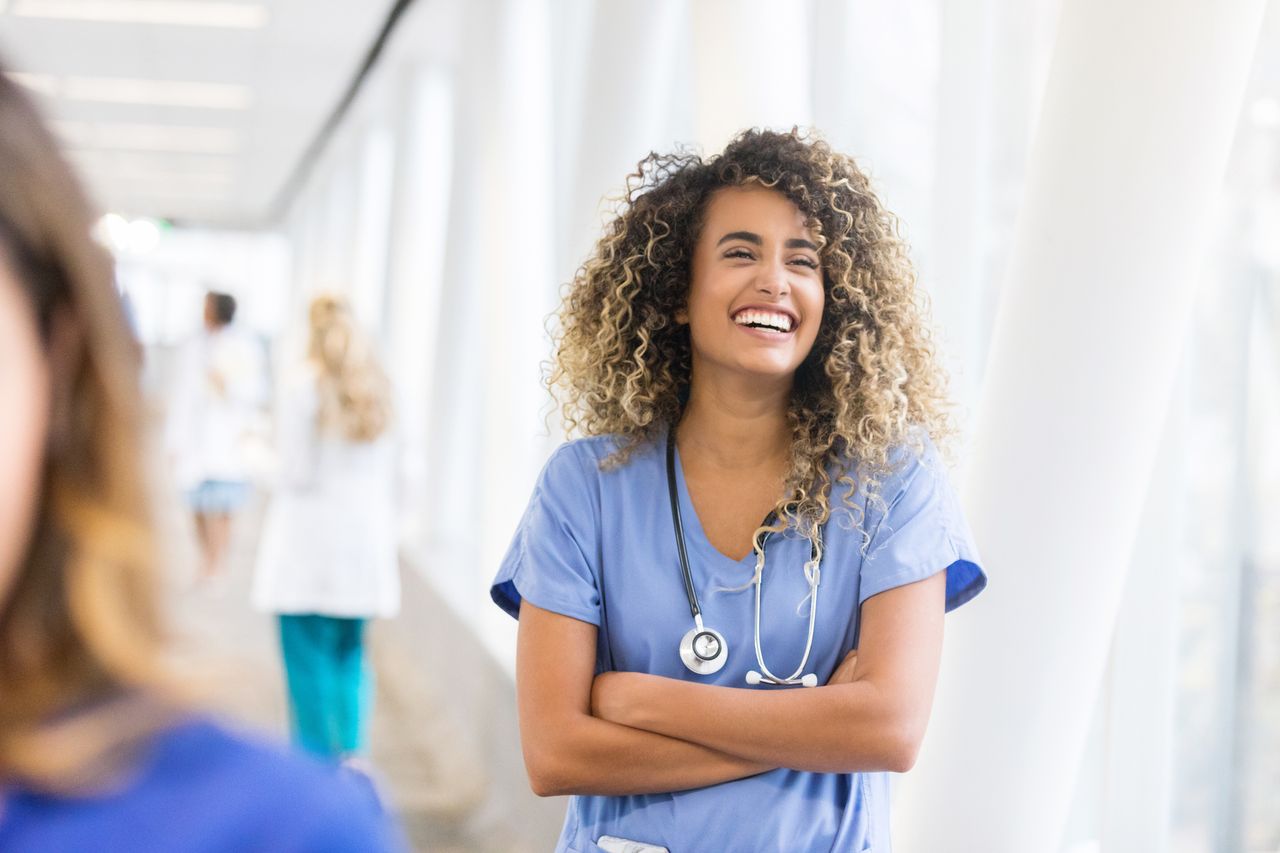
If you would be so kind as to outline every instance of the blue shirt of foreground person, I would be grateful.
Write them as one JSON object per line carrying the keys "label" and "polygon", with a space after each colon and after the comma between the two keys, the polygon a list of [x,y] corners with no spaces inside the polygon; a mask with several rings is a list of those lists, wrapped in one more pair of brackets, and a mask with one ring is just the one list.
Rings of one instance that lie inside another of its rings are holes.
{"label": "blue shirt of foreground person", "polygon": [[0,849],[8,853],[48,853],[52,851],[178,851],[196,853],[256,850],[307,853],[347,853],[401,850],[405,847],[390,818],[383,812],[370,784],[362,776],[333,768],[270,743],[235,734],[203,717],[191,717],[157,733],[131,772],[120,783],[96,793],[76,796],[48,794],[21,787],[0,791]]}

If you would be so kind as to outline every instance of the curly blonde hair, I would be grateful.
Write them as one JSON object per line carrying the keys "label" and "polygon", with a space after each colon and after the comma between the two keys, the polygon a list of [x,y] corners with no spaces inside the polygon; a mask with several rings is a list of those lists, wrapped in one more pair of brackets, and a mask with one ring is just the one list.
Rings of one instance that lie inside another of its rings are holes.
{"label": "curly blonde hair", "polygon": [[825,295],[821,326],[811,352],[796,372],[788,414],[793,438],[784,494],[776,506],[779,529],[788,524],[815,538],[831,514],[830,495],[835,482],[849,486],[844,501],[860,529],[864,520],[853,500],[858,477],[873,500],[881,479],[894,468],[894,448],[906,445],[922,452],[925,434],[945,445],[953,433],[944,373],[938,366],[927,324],[928,300],[919,290],[896,217],[884,208],[852,158],[832,150],[823,140],[794,129],[788,133],[749,129],[733,139],[721,154],[704,159],[694,153],[649,154],[629,177],[615,217],[565,292],[559,314],[555,356],[547,380],[569,434],[617,436],[620,445],[605,465],[623,465],[634,450],[678,423],[692,373],[689,328],[674,321],[686,304],[694,253],[709,199],[718,189],[760,184],[785,195],[805,217],[819,244]]}
{"label": "curly blonde hair", "polygon": [[391,419],[391,399],[389,381],[371,346],[360,330],[345,299],[338,295],[322,294],[311,300],[309,311],[310,330],[308,357],[318,371],[319,400],[318,425],[322,430],[333,431],[352,442],[372,442],[386,431]]}

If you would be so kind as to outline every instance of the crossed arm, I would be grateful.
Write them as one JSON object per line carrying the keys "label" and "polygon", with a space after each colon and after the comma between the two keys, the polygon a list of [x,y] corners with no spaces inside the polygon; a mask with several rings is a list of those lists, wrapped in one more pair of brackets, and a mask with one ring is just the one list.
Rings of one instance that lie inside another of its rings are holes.
{"label": "crossed arm", "polygon": [[862,605],[859,649],[842,663],[827,685],[816,688],[754,690],[706,685],[640,673],[612,672],[594,676],[596,627],[522,602],[517,653],[517,692],[524,759],[534,793],[544,796],[574,793],[616,795],[684,790],[742,778],[779,767],[821,772],[904,771],[912,766],[928,720],[941,652],[946,572],[939,572],[927,579],[873,596]]}

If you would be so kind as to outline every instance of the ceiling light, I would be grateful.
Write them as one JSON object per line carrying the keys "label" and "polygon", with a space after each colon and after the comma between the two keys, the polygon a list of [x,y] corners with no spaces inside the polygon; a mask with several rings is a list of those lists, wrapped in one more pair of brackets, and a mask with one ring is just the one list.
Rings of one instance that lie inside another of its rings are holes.
{"label": "ceiling light", "polygon": [[65,79],[60,93],[66,98],[74,100],[129,104],[141,104],[218,109],[245,109],[252,103],[251,91],[247,86],[227,84],[122,78],[70,76]]}
{"label": "ceiling light", "polygon": [[268,22],[268,11],[264,5],[254,3],[198,2],[191,0],[14,0],[11,14],[18,17],[50,18],[102,22],[159,24],[249,29],[261,29]]}
{"label": "ceiling light", "polygon": [[233,182],[233,176],[216,174],[172,172],[128,173],[119,174],[86,169],[95,183],[106,185],[119,185],[121,189],[134,190],[172,190],[176,192],[184,192],[189,189],[203,191],[211,191],[225,187]]}
{"label": "ceiling light", "polygon": [[94,123],[66,121],[53,121],[54,128],[70,148],[99,148],[153,151],[173,151],[209,154],[224,154],[239,150],[239,133],[228,128],[98,122]]}
{"label": "ceiling light", "polygon": [[154,221],[147,219],[134,219],[128,226],[127,238],[129,248],[133,253],[144,254],[153,250],[159,244],[160,232],[159,227]]}
{"label": "ceiling light", "polygon": [[45,95],[54,96],[58,94],[58,81],[55,75],[9,71],[4,74],[14,82],[34,92]]}
{"label": "ceiling light", "polygon": [[114,213],[107,213],[99,220],[95,229],[95,235],[103,243],[117,252],[122,251],[128,246],[128,221],[121,215]]}
{"label": "ceiling light", "polygon": [[117,254],[146,254],[155,249],[161,238],[161,223],[151,218],[143,217],[130,220],[116,213],[108,213],[100,218],[94,227],[94,236]]}
{"label": "ceiling light", "polygon": [[228,187],[191,187],[161,186],[157,185],[148,187],[135,186],[111,189],[112,194],[134,200],[133,207],[150,208],[154,206],[137,203],[136,199],[156,199],[168,201],[205,202],[216,202],[230,199]]}
{"label": "ceiling light", "polygon": [[139,188],[184,191],[191,189],[203,191],[222,188],[234,182],[234,176],[226,174],[172,171],[115,171],[94,166],[77,158],[76,162],[84,176],[96,185],[110,186],[128,190],[135,190]]}
{"label": "ceiling light", "polygon": [[191,154],[179,152],[139,152],[82,148],[69,153],[81,167],[118,174],[169,173],[235,175],[238,171],[238,162],[234,156]]}

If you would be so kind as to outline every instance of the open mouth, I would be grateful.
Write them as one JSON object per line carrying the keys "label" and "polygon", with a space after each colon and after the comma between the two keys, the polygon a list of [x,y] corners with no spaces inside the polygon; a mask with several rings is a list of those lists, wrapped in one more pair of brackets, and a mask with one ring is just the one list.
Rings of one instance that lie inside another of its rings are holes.
{"label": "open mouth", "polygon": [[746,327],[781,333],[790,333],[796,325],[796,319],[788,313],[779,311],[750,308],[745,308],[734,314],[732,318],[735,324]]}

